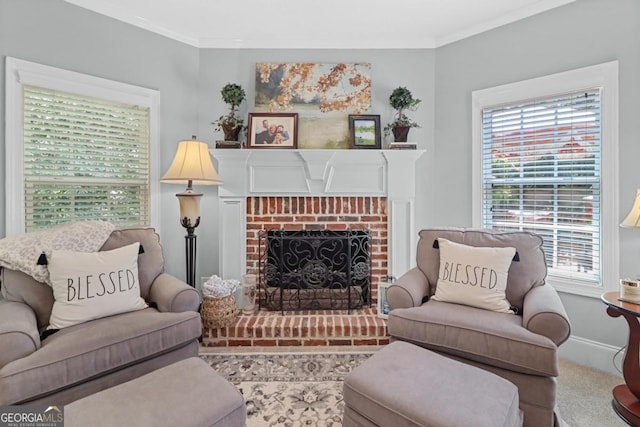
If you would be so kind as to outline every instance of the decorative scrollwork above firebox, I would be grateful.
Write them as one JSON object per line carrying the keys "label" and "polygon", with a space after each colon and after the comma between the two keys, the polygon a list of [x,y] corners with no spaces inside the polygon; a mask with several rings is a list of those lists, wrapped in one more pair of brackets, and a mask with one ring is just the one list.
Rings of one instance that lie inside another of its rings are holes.
{"label": "decorative scrollwork above firebox", "polygon": [[360,308],[370,303],[371,265],[370,257],[371,239],[369,230],[326,230],[263,230],[260,234],[260,266],[261,306],[274,310],[331,309],[349,309]]}

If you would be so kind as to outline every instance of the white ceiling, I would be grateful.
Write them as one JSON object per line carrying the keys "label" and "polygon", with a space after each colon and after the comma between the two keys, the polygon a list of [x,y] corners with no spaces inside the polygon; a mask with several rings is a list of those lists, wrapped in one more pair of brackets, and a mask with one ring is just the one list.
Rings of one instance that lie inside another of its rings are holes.
{"label": "white ceiling", "polygon": [[575,1],[571,0],[325,0],[320,2],[305,0],[64,0],[71,3],[200,48],[378,48],[434,48]]}

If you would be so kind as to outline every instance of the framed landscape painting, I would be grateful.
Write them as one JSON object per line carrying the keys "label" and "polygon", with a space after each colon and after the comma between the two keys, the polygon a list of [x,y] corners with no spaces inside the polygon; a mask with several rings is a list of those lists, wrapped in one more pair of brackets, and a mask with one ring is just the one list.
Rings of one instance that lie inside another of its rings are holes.
{"label": "framed landscape painting", "polygon": [[255,111],[274,113],[294,111],[299,114],[299,149],[346,149],[350,148],[347,116],[351,114],[362,114],[368,112],[371,105],[371,65],[367,63],[257,63],[255,73]]}
{"label": "framed landscape painting", "polygon": [[380,115],[349,115],[349,135],[351,148],[362,149],[381,149]]}
{"label": "framed landscape painting", "polygon": [[297,148],[298,120],[298,113],[249,113],[249,118],[247,136],[247,148],[256,149],[256,148],[277,149],[293,149]]}

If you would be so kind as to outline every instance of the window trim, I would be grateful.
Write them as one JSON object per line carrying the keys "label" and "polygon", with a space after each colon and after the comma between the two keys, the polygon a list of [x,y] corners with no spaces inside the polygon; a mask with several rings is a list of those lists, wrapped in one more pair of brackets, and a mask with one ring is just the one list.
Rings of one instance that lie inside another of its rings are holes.
{"label": "window trim", "polygon": [[482,227],[482,109],[489,107],[597,87],[602,87],[601,104],[602,157],[601,162],[601,226],[602,268],[600,285],[595,287],[578,284],[571,280],[548,276],[547,281],[559,291],[598,298],[605,291],[618,290],[619,270],[619,209],[618,202],[619,184],[618,165],[619,161],[618,108],[618,60],[600,64],[536,78],[475,91],[472,92],[472,223],[474,227]]}
{"label": "window trim", "polygon": [[24,161],[22,85],[30,85],[114,101],[140,105],[149,108],[150,130],[150,226],[156,228],[160,222],[159,195],[159,117],[160,95],[159,91],[27,61],[7,56],[6,61],[5,113],[6,117],[5,142],[5,189],[6,197],[5,218],[6,236],[23,233],[25,229],[25,221],[23,208],[25,203],[24,186]]}

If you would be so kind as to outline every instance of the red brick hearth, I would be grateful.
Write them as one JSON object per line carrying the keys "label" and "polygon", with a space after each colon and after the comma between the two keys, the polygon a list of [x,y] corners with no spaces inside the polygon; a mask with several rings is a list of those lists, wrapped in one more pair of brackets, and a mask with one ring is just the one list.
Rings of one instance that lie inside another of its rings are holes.
{"label": "red brick hearth", "polygon": [[343,310],[329,311],[291,311],[279,312],[262,310],[254,315],[240,315],[235,323],[228,327],[217,329],[203,328],[203,346],[208,347],[247,346],[339,346],[352,345],[356,346],[373,345],[384,345],[389,343],[386,324],[386,319],[379,318],[374,307],[360,310],[352,310],[350,314]]}

